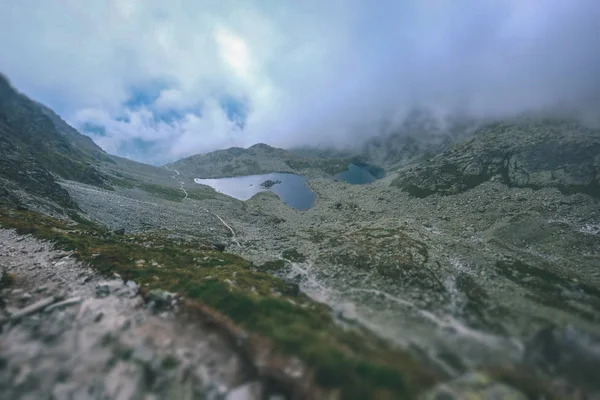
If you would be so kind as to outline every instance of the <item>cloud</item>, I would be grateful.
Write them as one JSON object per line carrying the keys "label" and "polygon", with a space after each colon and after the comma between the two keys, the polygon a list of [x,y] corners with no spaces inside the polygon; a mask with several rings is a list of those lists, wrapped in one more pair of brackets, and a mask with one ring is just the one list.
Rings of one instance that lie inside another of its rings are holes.
{"label": "cloud", "polygon": [[600,56],[596,43],[600,33],[600,2],[593,0],[429,0],[368,2],[364,0],[345,0],[290,2],[214,0],[175,0],[169,3],[157,0],[30,0],[5,4],[0,17],[0,68],[20,90],[55,109],[65,119],[93,137],[105,150],[156,164],[187,155],[235,145],[246,146],[259,142],[285,147],[310,144],[345,146],[379,133],[384,120],[391,130],[413,106],[426,106],[441,112],[459,110],[479,116],[499,116],[566,103],[580,105],[600,101]]}

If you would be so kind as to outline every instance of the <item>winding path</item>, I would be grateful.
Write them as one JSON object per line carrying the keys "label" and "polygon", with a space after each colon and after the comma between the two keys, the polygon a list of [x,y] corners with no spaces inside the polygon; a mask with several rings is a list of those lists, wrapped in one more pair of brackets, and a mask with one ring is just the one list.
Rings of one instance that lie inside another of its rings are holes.
{"label": "winding path", "polygon": [[[232,227],[228,224],[217,214],[212,212],[205,207],[203,207],[204,210],[217,218],[232,234],[231,239],[238,247],[242,247],[236,238],[236,234]],[[164,168],[169,171],[176,173],[171,178],[178,182],[180,185],[180,189],[185,195],[184,200],[188,198],[188,193],[185,188],[185,182],[179,178],[180,174],[178,170],[168,168],[165,164]]]}
{"label": "winding path", "polygon": [[[214,213],[211,213],[215,216],[216,216],[225,227],[228,228],[232,235],[231,240],[235,243],[241,248],[242,247],[238,241],[237,241],[235,232],[232,227],[225,222],[218,214]],[[211,212],[207,209],[204,209],[208,212]]]}
{"label": "winding path", "polygon": [[[180,175],[179,171],[175,169],[171,170],[171,171],[175,172],[175,175],[172,176],[172,179],[176,180],[180,185],[180,189],[184,194],[185,195],[184,200],[188,198],[188,194],[184,187],[185,184],[184,181],[178,179],[178,178]],[[166,170],[170,170],[167,166],[163,166]]]}

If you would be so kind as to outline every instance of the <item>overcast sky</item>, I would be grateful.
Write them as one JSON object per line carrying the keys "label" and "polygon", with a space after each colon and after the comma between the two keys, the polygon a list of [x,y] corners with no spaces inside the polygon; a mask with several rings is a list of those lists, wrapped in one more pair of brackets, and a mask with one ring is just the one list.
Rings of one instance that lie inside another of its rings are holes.
{"label": "overcast sky", "polygon": [[188,155],[233,146],[248,146],[261,141],[279,147],[304,145],[343,145],[377,133],[382,120],[397,121],[414,105],[427,106],[441,112],[458,109],[478,115],[503,115],[566,101],[597,99],[600,92],[600,0],[302,0],[245,0],[0,0],[0,69],[17,89],[50,107],[109,152],[152,163],[162,163]]}

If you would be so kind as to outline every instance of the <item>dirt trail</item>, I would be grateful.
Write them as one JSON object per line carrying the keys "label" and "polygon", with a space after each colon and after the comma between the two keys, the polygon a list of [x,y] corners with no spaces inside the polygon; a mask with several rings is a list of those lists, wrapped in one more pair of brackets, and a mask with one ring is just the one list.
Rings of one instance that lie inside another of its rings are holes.
{"label": "dirt trail", "polygon": [[[232,234],[231,239],[238,247],[242,247],[238,240],[236,238],[236,234],[233,228],[228,224],[225,221],[222,217],[217,214],[212,212],[208,208],[203,207],[204,210],[217,218]],[[176,173],[171,177],[175,180],[180,184],[180,188],[185,194],[184,200],[188,198],[188,193],[185,188],[185,182],[179,179],[180,174],[178,170],[174,169],[171,169],[166,166],[164,166],[165,169]]]}
{"label": "dirt trail", "polygon": [[107,281],[65,252],[54,250],[51,244],[16,234],[12,230],[0,229],[0,274],[5,274],[14,282],[0,291],[0,316],[2,328],[0,342],[3,366],[0,370],[0,399],[36,399],[40,398],[67,399],[153,399],[164,398],[183,399],[201,397],[209,399],[260,399],[261,385],[251,377],[251,370],[231,347],[214,332],[196,323],[184,322],[176,316],[178,301],[165,292],[154,293],[156,300],[146,303],[139,294],[135,282],[125,282],[117,277]]}

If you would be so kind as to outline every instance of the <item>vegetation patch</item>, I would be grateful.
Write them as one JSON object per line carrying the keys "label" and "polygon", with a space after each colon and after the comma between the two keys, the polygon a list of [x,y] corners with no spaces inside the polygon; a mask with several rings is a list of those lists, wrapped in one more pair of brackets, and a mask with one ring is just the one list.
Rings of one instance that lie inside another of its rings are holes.
{"label": "vegetation patch", "polygon": [[53,241],[59,248],[73,251],[76,256],[104,273],[119,273],[123,278],[136,281],[145,293],[157,289],[178,293],[190,300],[206,304],[227,316],[242,328],[268,338],[281,353],[298,357],[314,372],[315,380],[321,387],[336,391],[344,399],[360,399],[365,398],[388,399],[409,398],[436,383],[438,378],[406,352],[392,347],[366,330],[358,329],[349,330],[334,323],[329,307],[313,301],[282,280],[273,276],[239,256],[214,250],[208,241],[175,239],[167,237],[167,233],[147,233],[135,235],[115,235],[94,224],[59,220],[28,211],[12,211],[0,210],[0,224],[5,227],[15,228],[20,234],[31,234],[41,239]]}
{"label": "vegetation patch", "polygon": [[306,256],[298,251],[297,249],[293,248],[294,249],[289,249],[284,251],[282,254],[283,257],[288,260],[294,262],[305,262],[306,260]]}
{"label": "vegetation patch", "polygon": [[264,263],[259,267],[261,271],[275,272],[280,270],[284,268],[285,266],[285,261],[283,260],[274,260],[272,261],[268,261]]}
{"label": "vegetation patch", "polygon": [[327,242],[328,248],[333,249],[337,247],[337,249],[328,253],[323,259],[328,262],[339,265],[350,266],[360,269],[375,270],[382,275],[392,278],[402,278],[402,281],[408,284],[416,284],[421,285],[432,280],[430,276],[423,266],[428,260],[429,256],[427,246],[422,242],[412,238],[399,230],[387,229],[364,228],[349,235],[329,238]]}
{"label": "vegetation patch", "polygon": [[15,278],[13,274],[5,272],[4,271],[0,277],[0,290],[3,289],[9,288],[14,284],[15,280]]}

